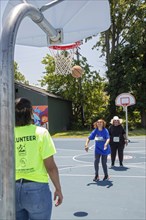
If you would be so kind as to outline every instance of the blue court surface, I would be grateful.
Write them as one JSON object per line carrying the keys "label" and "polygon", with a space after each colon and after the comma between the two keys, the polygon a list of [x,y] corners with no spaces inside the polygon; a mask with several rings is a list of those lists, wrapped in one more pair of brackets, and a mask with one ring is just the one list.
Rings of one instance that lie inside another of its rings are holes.
{"label": "blue court surface", "polygon": [[[96,182],[93,182],[94,172],[94,141],[90,141],[90,149],[88,153],[84,151],[85,138],[66,138],[54,138],[54,142],[58,153],[55,156],[55,160],[59,169],[60,177],[64,199],[62,205],[58,207],[53,206],[52,220],[72,220],[76,219],[101,220],[142,220],[146,219],[146,137],[130,137],[130,143],[125,147],[124,156],[124,167],[119,167],[118,158],[116,160],[115,168],[110,169],[110,156],[108,159],[108,168],[110,179],[106,181],[102,181],[103,175],[103,171],[100,162],[100,181]],[[53,187],[51,183],[52,192],[53,191]]]}

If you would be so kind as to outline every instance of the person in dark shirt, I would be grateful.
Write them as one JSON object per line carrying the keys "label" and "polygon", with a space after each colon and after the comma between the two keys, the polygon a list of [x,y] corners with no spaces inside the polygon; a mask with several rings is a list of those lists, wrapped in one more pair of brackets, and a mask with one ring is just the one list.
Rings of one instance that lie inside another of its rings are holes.
{"label": "person in dark shirt", "polygon": [[110,123],[111,123],[111,126],[109,128],[110,139],[111,155],[111,166],[112,168],[115,164],[115,162],[117,151],[118,153],[119,162],[120,166],[123,166],[123,160],[124,146],[128,144],[128,139],[127,141],[126,133],[122,125],[122,118],[121,120],[118,116],[114,116]]}

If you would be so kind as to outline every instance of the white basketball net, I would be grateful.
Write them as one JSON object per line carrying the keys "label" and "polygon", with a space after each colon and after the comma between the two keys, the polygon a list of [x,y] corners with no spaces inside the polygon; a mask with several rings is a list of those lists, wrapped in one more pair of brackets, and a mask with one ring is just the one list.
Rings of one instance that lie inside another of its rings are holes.
{"label": "white basketball net", "polygon": [[65,56],[63,52],[62,54],[62,51],[57,50],[57,51],[53,51],[54,54],[55,52],[57,53],[53,55],[55,56],[53,56],[55,61],[55,72],[56,74],[60,74],[64,75],[71,74],[72,64],[73,64],[73,60],[75,52],[76,51],[72,49],[71,51],[66,51],[68,52]]}
{"label": "white basketball net", "polygon": [[[66,46],[61,47],[62,46],[57,46],[57,49],[54,49],[55,45],[54,47],[49,47],[50,52],[53,57],[54,57],[55,65],[55,73],[58,74],[64,75],[71,74],[72,72],[73,60],[77,47],[78,49],[79,43],[74,43],[76,44],[70,45],[65,47]],[[64,50],[63,47],[65,48]]]}
{"label": "white basketball net", "polygon": [[128,107],[123,105],[122,108],[123,106],[123,111],[126,111],[126,107]]}

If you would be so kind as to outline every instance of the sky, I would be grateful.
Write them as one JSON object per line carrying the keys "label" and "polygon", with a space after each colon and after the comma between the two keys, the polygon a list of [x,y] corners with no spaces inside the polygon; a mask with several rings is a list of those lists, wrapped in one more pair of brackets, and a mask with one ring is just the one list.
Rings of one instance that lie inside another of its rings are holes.
{"label": "sky", "polygon": [[[44,76],[43,72],[45,72],[45,66],[41,62],[46,55],[48,52],[49,54],[49,50],[46,46],[41,48],[24,46],[16,45],[15,47],[14,60],[18,63],[19,69],[20,72],[25,76],[26,80],[28,80],[30,84],[39,86],[41,84],[37,81],[39,80]],[[100,52],[96,50],[92,50],[93,45],[97,42],[98,38],[98,35],[91,40],[86,43],[82,43],[84,44],[79,47],[81,48],[79,52],[85,57],[87,58],[87,61],[89,65],[93,66],[92,70],[95,70],[99,72],[101,76],[105,76],[104,74],[106,69],[105,67],[105,63],[103,58],[99,58],[101,54],[100,53]],[[0,0],[0,18],[1,18],[5,7],[7,3],[7,0]],[[2,27],[1,25],[1,29],[2,31]]]}

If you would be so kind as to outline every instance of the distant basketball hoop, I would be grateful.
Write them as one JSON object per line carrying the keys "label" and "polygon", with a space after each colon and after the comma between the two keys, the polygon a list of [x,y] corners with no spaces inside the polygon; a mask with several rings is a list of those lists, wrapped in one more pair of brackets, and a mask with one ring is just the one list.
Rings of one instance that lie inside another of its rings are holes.
{"label": "distant basketball hoop", "polygon": [[136,103],[135,98],[134,96],[129,93],[122,93],[116,97],[115,102],[116,106],[123,106],[124,107],[134,105]]}
{"label": "distant basketball hoop", "polygon": [[72,73],[73,59],[77,49],[80,46],[81,42],[82,41],[78,41],[78,42],[71,44],[63,45],[59,45],[51,46],[50,45],[49,50],[51,54],[53,58],[54,56],[55,66],[55,73],[58,74],[65,75],[70,74]]}
{"label": "distant basketball hoop", "polygon": [[115,101],[115,105],[117,106],[121,106],[123,107],[123,111],[125,111],[126,125],[126,135],[128,140],[128,106],[134,105],[136,102],[135,97],[129,93],[122,93],[116,97]]}

